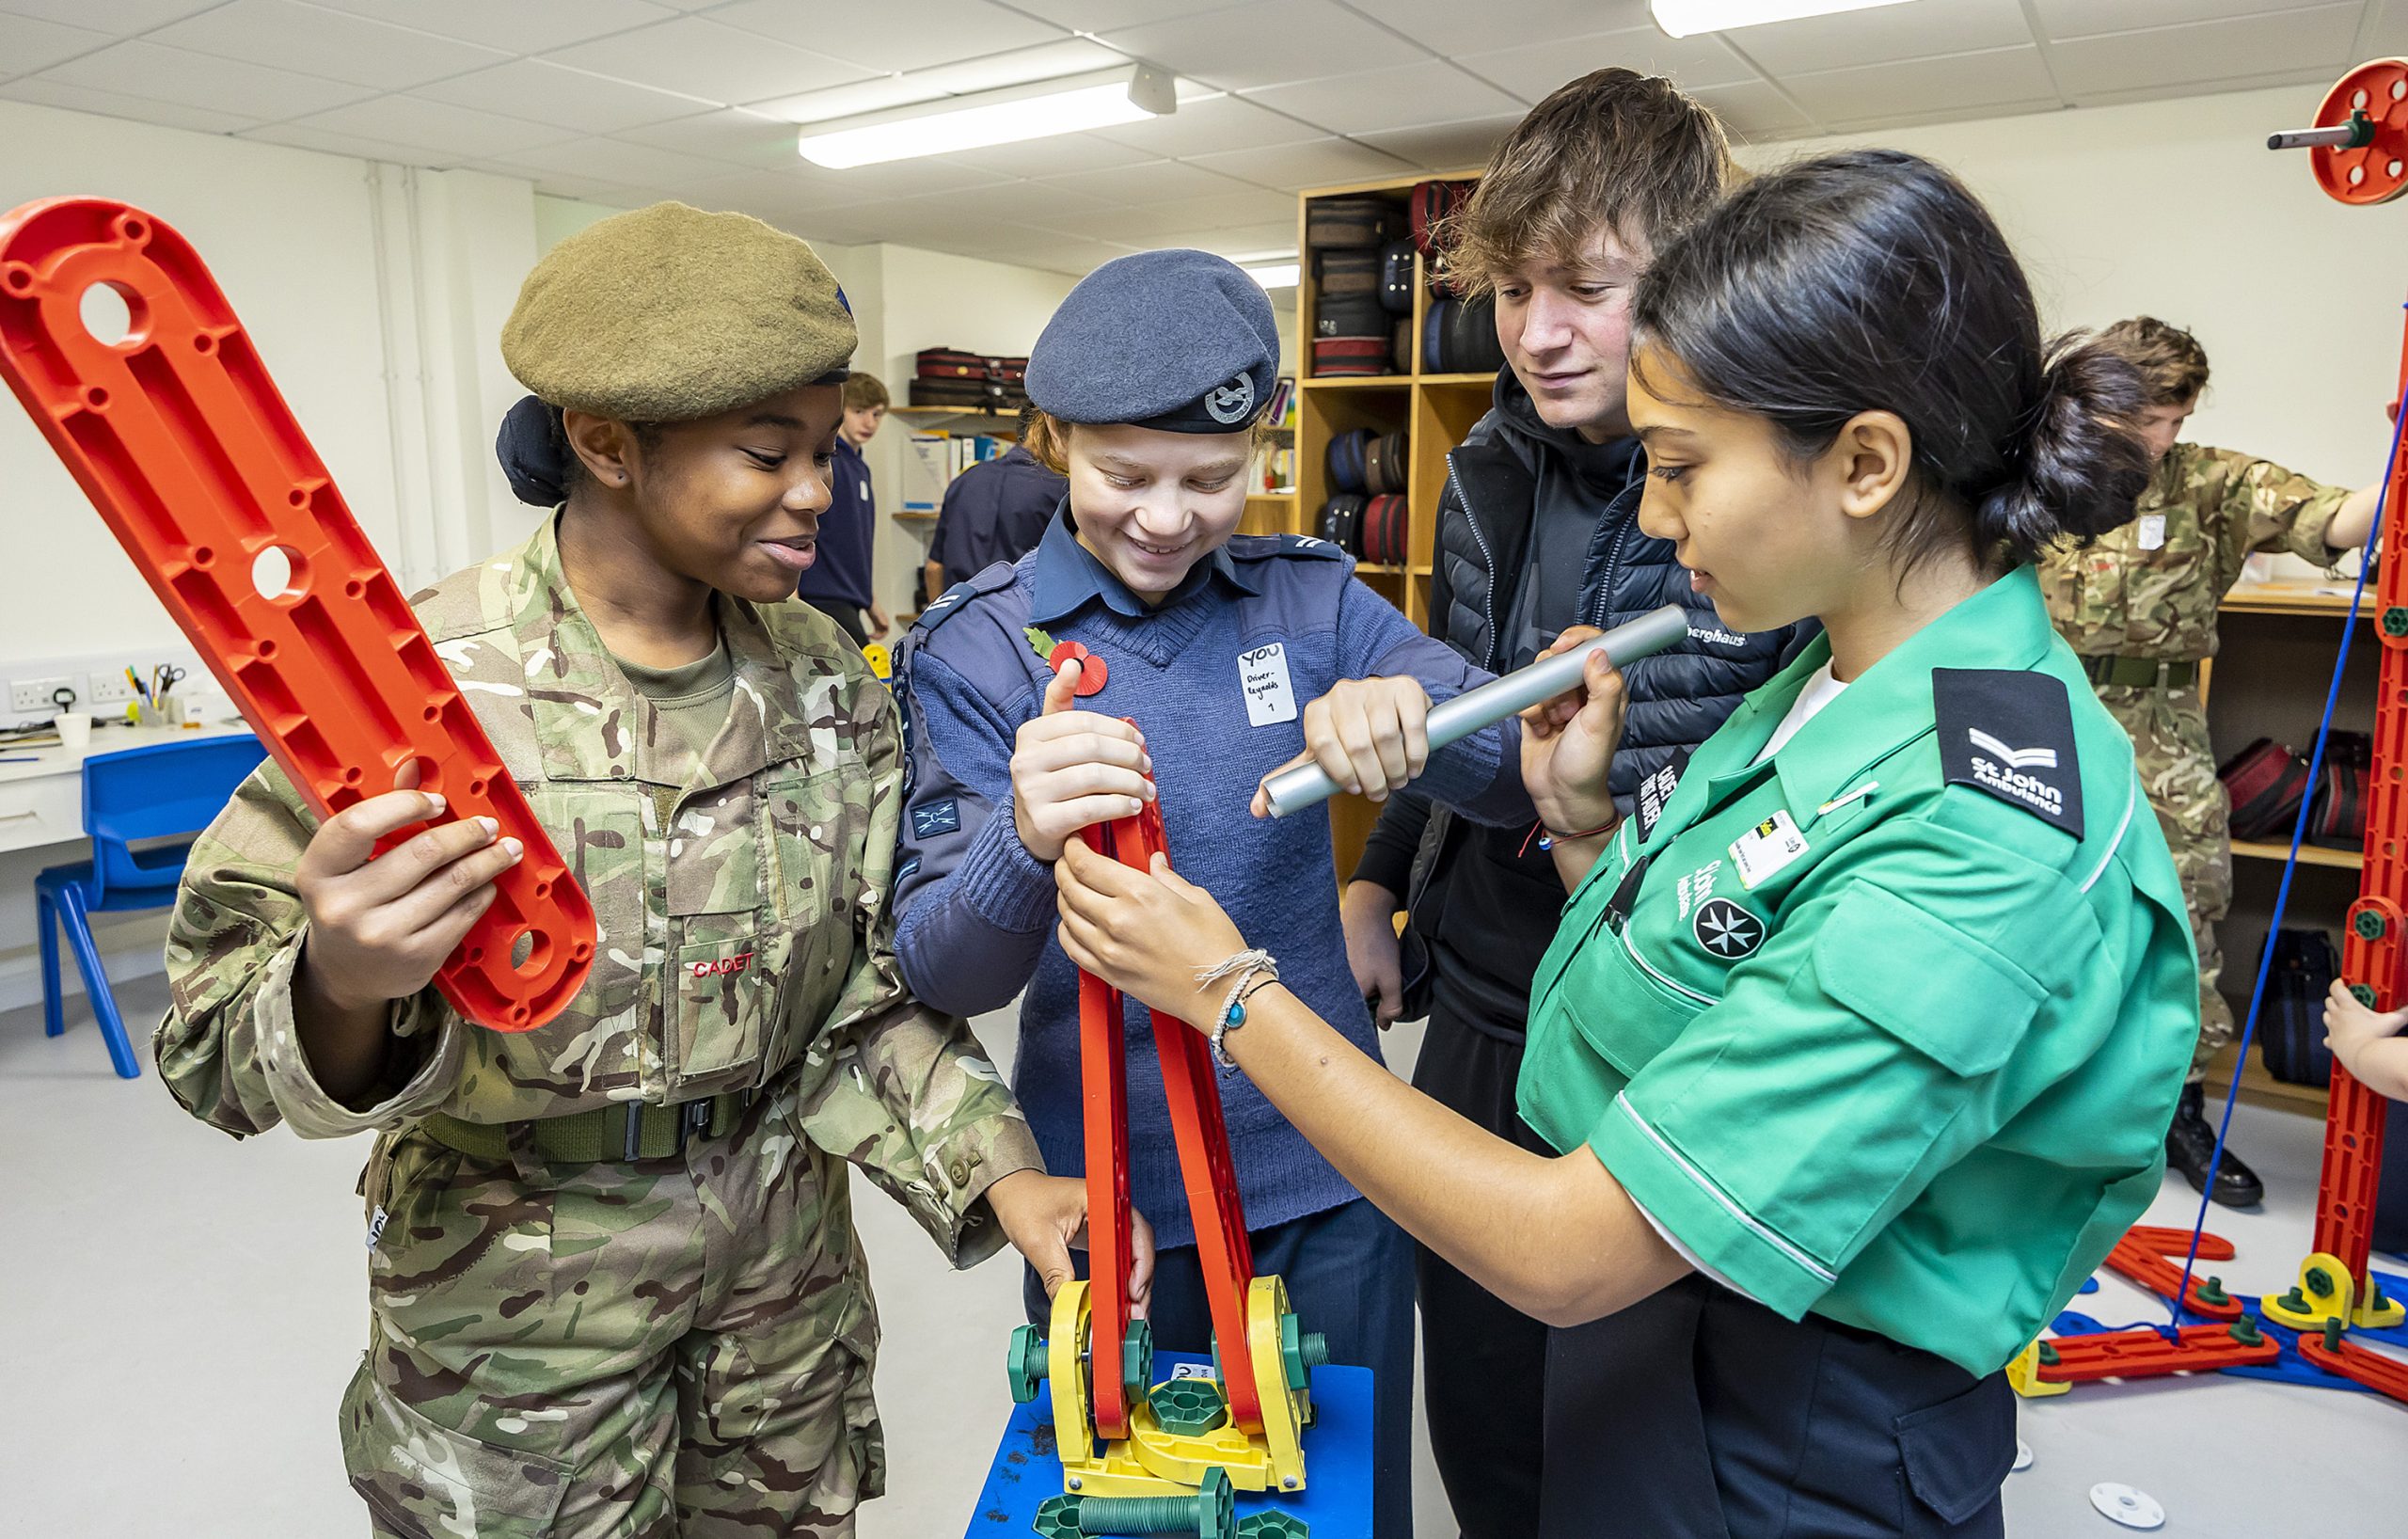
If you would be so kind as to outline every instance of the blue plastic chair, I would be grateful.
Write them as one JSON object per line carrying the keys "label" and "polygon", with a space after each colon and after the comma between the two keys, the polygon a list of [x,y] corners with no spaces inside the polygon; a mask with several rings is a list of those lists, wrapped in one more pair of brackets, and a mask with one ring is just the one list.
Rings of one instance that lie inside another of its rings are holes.
{"label": "blue plastic chair", "polygon": [[139,1078],[140,1070],[114,1000],[88,922],[92,913],[160,908],[172,904],[192,841],[135,851],[133,843],[198,833],[213,820],[266,753],[254,737],[228,737],[191,741],[176,741],[89,756],[83,765],[84,825],[93,846],[93,861],[42,869],[36,881],[45,1033],[55,1038],[65,1031],[55,924],[66,932],[116,1071],[122,1079]]}

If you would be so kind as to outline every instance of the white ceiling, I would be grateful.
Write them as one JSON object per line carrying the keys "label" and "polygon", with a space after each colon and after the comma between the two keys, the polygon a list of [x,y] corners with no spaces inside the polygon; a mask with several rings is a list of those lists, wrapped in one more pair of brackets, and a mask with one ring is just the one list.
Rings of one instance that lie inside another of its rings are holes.
{"label": "white ceiling", "polygon": [[[2332,79],[2359,59],[2408,52],[2408,0],[1931,0],[1675,41],[1659,34],[1642,0],[0,0],[0,97],[361,157],[524,176],[545,191],[628,207],[663,197],[751,212],[813,237],[848,244],[885,240],[1077,273],[1131,248],[1186,244],[1232,254],[1294,247],[1294,191],[1305,186],[1474,165],[1531,103],[1585,70],[1616,63],[1671,74],[1749,138],[1763,139]],[[1172,70],[1190,97],[1171,118],[995,150],[835,172],[800,160],[795,124],[1112,66],[1132,57]]]}

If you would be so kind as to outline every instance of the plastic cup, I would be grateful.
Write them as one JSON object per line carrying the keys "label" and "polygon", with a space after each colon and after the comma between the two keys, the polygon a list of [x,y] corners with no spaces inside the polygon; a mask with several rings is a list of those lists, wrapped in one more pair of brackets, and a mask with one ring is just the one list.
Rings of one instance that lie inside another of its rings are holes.
{"label": "plastic cup", "polygon": [[94,719],[87,713],[61,713],[55,718],[55,725],[63,750],[71,758],[81,759],[88,751]]}

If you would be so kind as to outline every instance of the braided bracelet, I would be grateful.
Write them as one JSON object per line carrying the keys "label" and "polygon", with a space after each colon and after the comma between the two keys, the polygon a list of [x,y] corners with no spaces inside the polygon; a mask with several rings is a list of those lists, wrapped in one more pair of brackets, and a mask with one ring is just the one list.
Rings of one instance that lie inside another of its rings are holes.
{"label": "braided bracelet", "polygon": [[1199,989],[1227,977],[1236,978],[1225,996],[1209,1036],[1212,1057],[1224,1070],[1234,1071],[1237,1067],[1225,1049],[1226,1033],[1245,1023],[1244,998],[1252,992],[1248,987],[1258,975],[1268,975],[1265,982],[1276,981],[1278,976],[1276,960],[1265,951],[1251,949],[1236,953],[1212,968],[1199,971],[1196,976]]}

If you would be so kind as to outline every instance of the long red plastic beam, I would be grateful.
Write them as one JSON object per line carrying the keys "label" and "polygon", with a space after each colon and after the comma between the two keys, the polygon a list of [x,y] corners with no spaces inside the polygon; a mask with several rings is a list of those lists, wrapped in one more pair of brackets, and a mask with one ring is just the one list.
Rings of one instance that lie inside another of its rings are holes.
{"label": "long red plastic beam", "polygon": [[[2183,1268],[2170,1259],[2187,1254],[2193,1238],[2189,1230],[2136,1225],[2114,1246],[2104,1263],[2107,1268],[2169,1300],[2182,1282]],[[2238,1319],[2242,1312],[2241,1301],[2228,1295],[2220,1302],[2202,1295],[2203,1278],[2194,1277],[2182,1302],[2186,1309],[2211,1319]],[[2198,1237],[2197,1258],[2202,1261],[2230,1261],[2237,1254],[2231,1242],[2216,1235],[2204,1233]]]}
{"label": "long red plastic beam", "polygon": [[[141,210],[107,199],[77,198],[30,202],[0,219],[0,372],[175,620],[289,777],[323,818],[386,789],[415,760],[421,786],[445,796],[448,819],[487,816],[526,847],[523,859],[497,881],[497,897],[436,976],[438,989],[466,1019],[500,1031],[530,1030],[551,1019],[578,992],[596,944],[594,912],[356,521],[205,265],[182,235]],[[132,316],[127,335],[112,343],[95,338],[80,317],[85,293],[98,284],[117,292]],[[420,832],[420,824],[396,833],[380,849]]]}
{"label": "long red plastic beam", "polygon": [[2038,1365],[2036,1377],[2047,1383],[2084,1382],[2112,1377],[2137,1378],[2270,1363],[2278,1359],[2280,1347],[2270,1338],[2247,1345],[2234,1339],[2226,1325],[2211,1323],[2182,1327],[2178,1345],[2152,1327],[2048,1340],[2047,1343],[2057,1355],[2056,1362]]}

